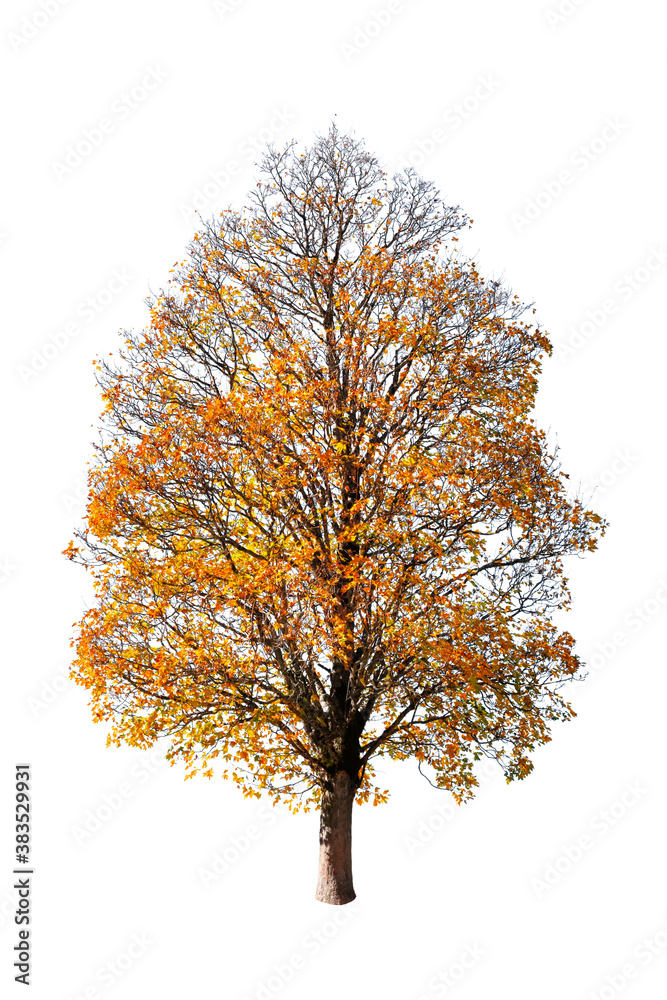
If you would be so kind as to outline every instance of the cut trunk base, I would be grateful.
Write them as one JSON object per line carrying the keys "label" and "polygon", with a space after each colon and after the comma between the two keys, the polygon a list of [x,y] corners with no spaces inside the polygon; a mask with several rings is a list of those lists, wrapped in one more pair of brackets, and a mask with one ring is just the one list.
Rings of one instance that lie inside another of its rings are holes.
{"label": "cut trunk base", "polygon": [[350,902],[355,899],[352,875],[351,836],[352,809],[356,790],[356,786],[347,772],[340,771],[335,774],[330,787],[323,792],[320,816],[320,832],[319,836],[320,848],[318,881],[315,899],[329,904],[340,905]]}

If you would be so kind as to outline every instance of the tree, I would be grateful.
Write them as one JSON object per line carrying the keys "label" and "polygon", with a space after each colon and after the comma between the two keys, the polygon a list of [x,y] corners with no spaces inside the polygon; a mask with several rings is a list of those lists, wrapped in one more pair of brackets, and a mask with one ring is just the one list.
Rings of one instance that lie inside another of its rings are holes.
{"label": "tree", "polygon": [[496,280],[485,280],[454,245],[468,218],[442,202],[434,186],[409,169],[388,182],[375,157],[334,125],[304,153],[269,147],[260,165],[263,175],[242,214],[228,209],[197,231],[166,289],[148,299],[150,322],[143,332],[126,332],[115,363],[96,362],[105,405],[89,481],[87,523],[64,553],[93,570],[96,599],[79,624],[72,676],[92,692],[93,719],[112,722],[107,744],[146,747],[167,736],[169,758],[211,778],[216,757],[245,794],[286,799],[292,809],[320,807],[319,900],[340,905],[353,899],[351,824],[353,802],[383,804],[389,794],[375,782],[375,758],[416,759],[432,783],[463,801],[475,792],[475,763],[483,754],[497,759],[509,781],[527,775],[533,748],[549,740],[549,724],[575,714],[557,691],[582,668],[569,633],[558,630],[550,617],[570,603],[562,558],[593,549],[605,526],[600,517],[568,497],[557,455],[531,418],[542,354],[552,349],[544,333],[523,318],[528,309]]}

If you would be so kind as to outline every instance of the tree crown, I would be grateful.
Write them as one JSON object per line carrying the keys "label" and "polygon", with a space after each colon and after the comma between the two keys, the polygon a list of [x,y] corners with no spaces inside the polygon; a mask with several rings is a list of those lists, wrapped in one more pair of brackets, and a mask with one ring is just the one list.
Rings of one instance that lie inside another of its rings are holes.
{"label": "tree crown", "polygon": [[453,244],[468,219],[411,169],[388,182],[375,157],[334,126],[305,153],[268,148],[250,205],[242,214],[229,209],[197,231],[167,290],[150,299],[150,324],[141,332],[127,332],[116,364],[96,363],[105,406],[96,460],[90,472],[87,523],[65,553],[93,569],[97,600],[80,622],[73,676],[92,691],[94,718],[113,721],[109,742],[148,746],[160,735],[170,739],[169,755],[210,776],[216,756],[245,793],[286,797],[293,808],[317,802],[338,770],[354,776],[358,801],[384,802],[388,793],[375,784],[372,760],[382,755],[428,764],[437,784],[464,800],[475,790],[474,761],[484,754],[498,758],[509,780],[529,773],[533,747],[549,739],[549,723],[574,714],[557,689],[581,669],[570,634],[558,631],[550,616],[570,603],[562,558],[593,549],[605,526],[600,517],[567,495],[556,452],[531,418],[542,354],[552,351],[546,335],[526,318],[529,309],[496,280],[485,280]]}

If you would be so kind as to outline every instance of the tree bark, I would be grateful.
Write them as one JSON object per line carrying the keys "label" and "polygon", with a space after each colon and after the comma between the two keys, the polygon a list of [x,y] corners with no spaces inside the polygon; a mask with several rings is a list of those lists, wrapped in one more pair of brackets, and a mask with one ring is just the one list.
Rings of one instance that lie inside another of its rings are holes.
{"label": "tree bark", "polygon": [[352,809],[357,786],[346,771],[338,771],[334,776],[329,787],[324,789],[320,814],[320,832],[319,837],[320,847],[318,881],[316,893],[316,899],[330,904],[341,905],[352,901],[356,896],[353,885],[352,872],[351,834]]}

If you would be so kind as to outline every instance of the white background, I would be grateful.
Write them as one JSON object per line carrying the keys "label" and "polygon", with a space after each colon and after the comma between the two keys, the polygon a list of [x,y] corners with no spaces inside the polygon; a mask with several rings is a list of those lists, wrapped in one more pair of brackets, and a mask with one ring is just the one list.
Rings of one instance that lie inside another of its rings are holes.
{"label": "white background", "polygon": [[[3,656],[0,882],[0,981],[22,996],[13,980],[12,781],[14,762],[30,761],[34,775],[33,998],[297,998],[371,997],[404,1000],[442,996],[558,1000],[662,997],[667,970],[664,611],[667,604],[664,521],[664,290],[667,238],[664,194],[664,38],[654,1],[586,0],[558,3],[418,0],[387,4],[237,1],[86,0],[6,0],[1,13],[3,140],[0,269],[3,281],[3,463],[1,576]],[[311,143],[336,113],[340,129],[354,129],[390,173],[410,161],[476,221],[465,241],[484,274],[500,276],[525,300],[533,300],[556,349],[544,365],[536,419],[561,445],[563,466],[587,490],[600,483],[592,505],[612,523],[597,553],[569,565],[575,607],[564,622],[591,666],[590,678],[569,691],[578,718],[556,729],[523,783],[484,776],[475,802],[459,809],[408,765],[383,767],[392,800],[384,807],[354,807],[354,872],[358,900],[341,909],[314,902],[318,814],[276,817],[219,779],[187,781],[154,754],[105,748],[105,731],[91,721],[86,692],[65,681],[72,627],[91,597],[86,573],[60,556],[83,512],[85,466],[99,409],[91,359],[116,348],[118,328],[144,326],[148,289],[160,289],[195,229],[194,202],[207,214],[241,204],[256,178],[254,139]],[[65,158],[105,117],[112,123],[89,155]],[[217,854],[233,861],[205,884]]]}

